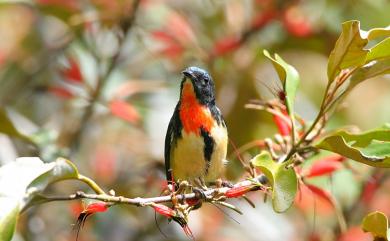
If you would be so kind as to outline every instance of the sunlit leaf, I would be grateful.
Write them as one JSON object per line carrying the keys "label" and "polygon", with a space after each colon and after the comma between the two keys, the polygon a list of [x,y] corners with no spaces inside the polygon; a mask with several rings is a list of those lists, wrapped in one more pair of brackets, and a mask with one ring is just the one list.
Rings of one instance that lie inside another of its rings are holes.
{"label": "sunlit leaf", "polygon": [[70,161],[60,158],[54,162],[48,163],[43,163],[38,157],[22,157],[24,158],[19,158],[14,162],[5,165],[0,168],[0,204],[1,208],[7,207],[5,211],[0,213],[0,230],[6,230],[11,233],[7,233],[11,238],[14,229],[15,221],[19,212],[34,204],[35,200],[37,203],[41,203],[45,200],[39,198],[39,196],[46,187],[50,184],[61,180],[77,178],[78,174],[77,170],[73,164]]}
{"label": "sunlit leaf", "polygon": [[[20,201],[21,209],[23,209],[27,206],[34,196],[39,194],[50,184],[61,180],[77,178],[78,176],[78,172],[75,166],[69,161],[59,157],[55,162],[43,163],[38,157],[22,157],[24,158],[19,158],[15,161],[1,167],[0,170],[0,196],[16,198]],[[13,185],[9,185],[9,183],[13,183]]]}
{"label": "sunlit leaf", "polygon": [[367,56],[368,50],[362,49],[368,44],[368,39],[362,37],[360,29],[360,22],[355,20],[350,21],[342,23],[342,32],[336,43],[334,48],[329,56],[327,73],[329,82],[333,82],[342,69],[345,69],[354,66],[358,66],[364,64]]}
{"label": "sunlit leaf", "polygon": [[3,133],[12,137],[15,137],[20,139],[31,143],[32,141],[29,137],[19,132],[14,125],[11,120],[8,116],[7,112],[2,108],[0,108],[0,133]]}
{"label": "sunlit leaf", "polygon": [[362,34],[363,37],[369,39],[367,40],[372,40],[381,37],[389,37],[390,35],[390,26],[388,26],[384,28],[375,28],[368,30],[370,31],[365,31],[361,30]]}
{"label": "sunlit leaf", "polygon": [[390,72],[390,57],[388,58],[381,59],[374,61],[373,61],[361,67],[355,71],[351,77],[350,82],[350,86],[347,88],[352,88],[363,81],[380,75],[389,74]]}
{"label": "sunlit leaf", "polygon": [[369,214],[364,218],[362,223],[362,227],[365,232],[369,232],[374,236],[374,240],[378,240],[386,241],[388,240],[387,236],[388,226],[388,221],[387,217],[382,213],[377,211]]}
{"label": "sunlit leaf", "polygon": [[272,199],[273,207],[276,212],[285,212],[293,204],[297,190],[297,179],[295,171],[291,168],[287,168],[287,163],[277,163],[273,161],[271,156],[268,152],[264,151],[258,155],[254,157],[251,161],[253,165],[259,168],[270,181],[272,188]]}
{"label": "sunlit leaf", "polygon": [[275,58],[271,57],[268,51],[264,50],[263,52],[266,57],[271,60],[274,67],[282,83],[283,87],[286,97],[286,103],[287,111],[293,123],[294,121],[294,102],[296,94],[297,89],[300,81],[299,75],[296,69],[292,66],[288,64],[279,56],[275,53]]}
{"label": "sunlit leaf", "polygon": [[367,55],[366,63],[376,59],[389,58],[390,58],[390,38],[386,38],[386,39],[380,42],[376,45],[370,49],[370,51]]}
{"label": "sunlit leaf", "polygon": [[19,211],[19,204],[14,200],[10,198],[2,197],[0,195],[0,240],[3,241],[8,241],[12,239],[13,233],[14,233],[17,220]]}
{"label": "sunlit leaf", "polygon": [[318,148],[334,152],[359,162],[372,166],[390,168],[390,129],[385,127],[373,130],[359,134],[352,134],[345,131],[339,131],[326,137],[314,145]]}

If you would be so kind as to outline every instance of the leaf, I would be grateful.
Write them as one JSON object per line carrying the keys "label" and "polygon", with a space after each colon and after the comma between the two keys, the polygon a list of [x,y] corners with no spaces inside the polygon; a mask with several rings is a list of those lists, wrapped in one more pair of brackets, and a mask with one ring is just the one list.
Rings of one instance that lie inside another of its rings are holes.
{"label": "leaf", "polygon": [[[39,198],[43,190],[50,184],[62,180],[76,178],[78,177],[78,172],[74,165],[69,161],[62,158],[57,159],[55,162],[47,163],[43,163],[38,157],[22,157],[24,158],[19,158],[14,162],[5,165],[0,168],[0,231],[4,231],[6,237],[0,240],[9,240],[12,236],[17,216],[21,212],[30,206],[36,203],[41,203],[45,200]],[[0,236],[4,233],[0,232]]]}
{"label": "leaf", "polygon": [[68,81],[77,84],[79,84],[83,82],[83,76],[82,74],[78,63],[74,58],[70,57],[68,60],[69,64],[69,67],[65,68],[67,69],[62,70],[62,74],[66,79]]}
{"label": "leaf", "polygon": [[330,157],[326,157],[315,162],[310,168],[307,173],[305,177],[309,177],[307,178],[321,176],[325,175],[329,175],[343,167],[340,161],[336,160],[331,156]]}
{"label": "leaf", "polygon": [[5,109],[1,108],[0,109],[0,133],[3,133],[12,137],[15,137],[30,143],[32,143],[32,140],[27,136],[19,132],[14,125],[8,115]]}
{"label": "leaf", "polygon": [[327,73],[328,73],[328,81],[333,82],[342,69],[345,69],[354,66],[364,65],[368,51],[363,49],[368,43],[368,39],[361,36],[360,26],[360,22],[355,20],[351,21],[347,21],[342,24],[342,32],[336,43],[334,48],[331,53],[329,57]]}
{"label": "leaf", "polygon": [[361,31],[363,37],[369,39],[367,40],[372,40],[381,37],[389,37],[390,35],[390,26],[388,26],[384,28],[374,28],[368,31]]}
{"label": "leaf", "polygon": [[326,137],[314,145],[318,148],[334,152],[354,160],[371,166],[389,168],[390,166],[390,129],[386,127],[381,128],[369,131],[359,134],[352,134],[342,130]]}
{"label": "leaf", "polygon": [[268,51],[264,49],[263,54],[271,60],[274,67],[279,76],[280,80],[282,83],[283,87],[286,97],[286,105],[288,113],[293,123],[294,123],[294,112],[293,110],[296,93],[300,80],[299,74],[296,69],[292,66],[288,64],[279,56],[275,53],[275,58],[272,58]]}
{"label": "leaf", "polygon": [[387,241],[388,220],[386,216],[381,212],[376,211],[369,214],[364,218],[362,223],[362,227],[365,232],[369,232],[374,236],[374,240],[380,240]]}
{"label": "leaf", "polygon": [[15,230],[15,228],[18,216],[19,210],[19,206],[17,202],[13,202],[12,200],[8,201],[3,199],[7,198],[1,197],[0,198],[0,205],[1,203],[0,210],[0,240],[2,241],[6,241],[11,240],[12,237]]}
{"label": "leaf", "polygon": [[366,61],[367,63],[373,60],[384,58],[390,58],[390,38],[386,38],[386,39],[380,42],[376,45],[370,49],[369,53],[367,55]]}
{"label": "leaf", "polygon": [[140,118],[139,114],[135,107],[132,105],[124,101],[120,100],[114,100],[110,102],[109,107],[112,114],[118,117],[131,123],[137,123]]}
{"label": "leaf", "polygon": [[251,161],[253,165],[261,169],[261,170],[266,176],[270,181],[272,188],[272,201],[274,210],[279,213],[284,212],[293,204],[297,190],[297,179],[295,171],[291,168],[287,168],[287,163],[277,163],[273,161],[271,156],[267,151],[262,151],[259,155],[255,156]]}
{"label": "leaf", "polygon": [[361,67],[355,71],[351,77],[350,82],[350,84],[348,88],[350,89],[354,87],[358,84],[362,82],[367,79],[373,78],[373,77],[385,74],[389,74],[390,72],[390,57],[388,58],[373,61]]}

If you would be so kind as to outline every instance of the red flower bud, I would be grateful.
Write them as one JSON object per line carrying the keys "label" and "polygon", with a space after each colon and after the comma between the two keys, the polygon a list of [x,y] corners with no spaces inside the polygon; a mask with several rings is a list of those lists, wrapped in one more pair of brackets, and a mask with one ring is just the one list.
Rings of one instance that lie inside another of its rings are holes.
{"label": "red flower bud", "polygon": [[176,212],[172,209],[166,206],[161,204],[157,204],[153,203],[151,206],[155,209],[154,210],[162,215],[167,216],[165,217],[171,218],[175,216],[176,214]]}
{"label": "red flower bud", "polygon": [[[278,115],[273,115],[273,118],[274,122],[276,125],[280,134],[283,136],[289,136],[291,132],[292,128],[291,126],[291,122],[288,122],[283,118]],[[290,120],[290,118],[287,113],[283,113],[284,117],[285,115],[287,119]]]}
{"label": "red flower bud", "polygon": [[251,184],[249,185],[240,186],[234,187],[232,188],[227,191],[226,190],[225,196],[228,198],[235,198],[243,196],[245,194],[250,191],[255,190],[255,188],[259,188],[256,186]]}
{"label": "red flower bud", "polygon": [[97,212],[104,212],[111,206],[107,203],[103,202],[97,202],[89,204],[83,211],[82,211],[78,217],[75,227],[77,231],[76,240],[77,241],[79,234],[80,229],[81,229],[89,216]]}
{"label": "red flower bud", "polygon": [[108,208],[109,207],[107,203],[103,202],[97,202],[89,204],[83,212],[89,213],[92,214],[98,212],[105,212]]}

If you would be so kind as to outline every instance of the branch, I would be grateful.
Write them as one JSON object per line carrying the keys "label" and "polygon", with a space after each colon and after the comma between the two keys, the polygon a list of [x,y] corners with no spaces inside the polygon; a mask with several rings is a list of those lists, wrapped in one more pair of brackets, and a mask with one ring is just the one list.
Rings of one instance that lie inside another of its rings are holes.
{"label": "branch", "polygon": [[106,71],[101,76],[100,74],[98,78],[96,87],[91,94],[89,104],[86,108],[81,118],[79,126],[77,130],[70,139],[71,147],[72,151],[76,150],[79,144],[79,141],[83,131],[94,112],[94,107],[96,102],[98,101],[107,81],[115,67],[118,64],[121,51],[123,45],[130,30],[134,25],[136,15],[138,8],[140,4],[140,0],[134,0],[132,7],[132,12],[128,15],[123,18],[120,23],[120,26],[123,32],[123,37],[119,39],[119,46],[116,53],[111,59],[108,66]]}
{"label": "branch", "polygon": [[166,203],[170,202],[177,201],[181,202],[186,200],[199,201],[209,202],[222,201],[230,198],[234,198],[239,197],[245,194],[235,196],[227,194],[228,192],[236,189],[240,187],[248,187],[247,192],[258,191],[260,190],[266,193],[267,189],[263,185],[264,175],[260,175],[252,180],[245,180],[237,183],[230,187],[211,188],[203,192],[204,195],[195,192],[184,194],[159,196],[155,197],[143,198],[141,197],[131,198],[120,196],[114,196],[106,194],[89,194],[79,191],[74,194],[67,196],[49,197],[43,196],[46,202],[57,201],[65,201],[82,199],[86,199],[97,200],[114,204],[124,204],[138,206],[142,207],[147,206],[158,203]]}

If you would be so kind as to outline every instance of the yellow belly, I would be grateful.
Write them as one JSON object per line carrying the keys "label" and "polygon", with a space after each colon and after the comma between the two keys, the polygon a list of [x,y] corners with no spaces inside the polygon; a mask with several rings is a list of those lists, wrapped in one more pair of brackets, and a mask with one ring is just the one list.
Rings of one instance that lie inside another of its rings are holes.
{"label": "yellow belly", "polygon": [[204,141],[202,136],[198,136],[193,133],[182,132],[182,137],[177,142],[171,153],[171,161],[172,173],[175,180],[186,180],[190,182],[197,178],[201,178],[208,182],[213,181],[222,176],[223,172],[227,149],[227,129],[217,125],[211,129],[211,135],[215,141],[214,146],[213,153],[211,157],[210,165],[206,174],[206,164],[207,162],[204,157]]}

